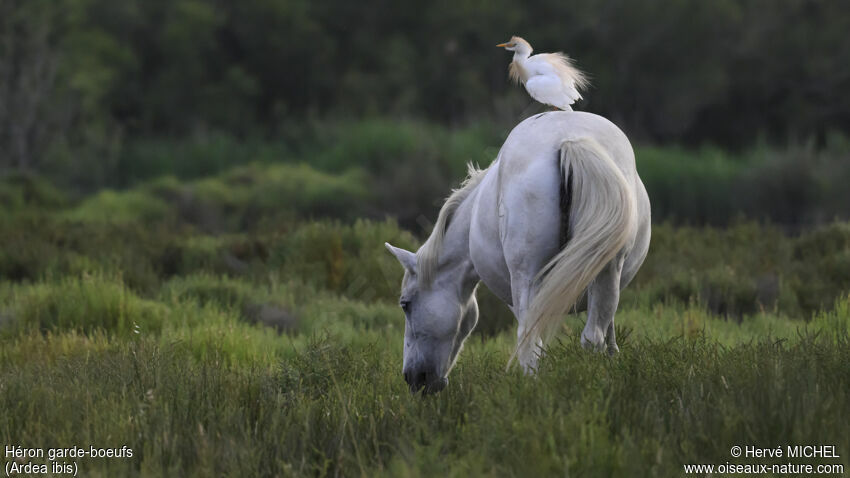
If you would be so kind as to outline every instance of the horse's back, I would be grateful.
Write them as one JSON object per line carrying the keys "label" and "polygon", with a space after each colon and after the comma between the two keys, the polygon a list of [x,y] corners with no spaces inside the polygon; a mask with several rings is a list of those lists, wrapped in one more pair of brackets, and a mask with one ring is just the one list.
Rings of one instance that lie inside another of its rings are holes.
{"label": "horse's back", "polygon": [[606,118],[591,113],[570,111],[558,111],[538,114],[523,121],[511,131],[500,152],[501,161],[499,166],[502,170],[503,177],[511,177],[511,172],[525,169],[530,162],[558,158],[561,145],[566,141],[591,138],[602,145],[627,177],[632,177],[635,173],[635,163],[634,154],[627,137],[619,128]]}
{"label": "horse's back", "polygon": [[644,186],[637,173],[634,152],[628,139],[624,132],[607,118],[587,112],[560,111],[542,113],[526,119],[513,129],[500,150],[498,165],[498,188],[502,190],[513,187],[543,187],[552,181],[543,176],[540,185],[530,184],[526,181],[514,181],[523,176],[530,167],[547,170],[552,174],[557,174],[561,148],[564,142],[590,138],[600,145],[608,154],[629,182],[633,184],[641,229],[647,231],[650,214],[650,202]]}

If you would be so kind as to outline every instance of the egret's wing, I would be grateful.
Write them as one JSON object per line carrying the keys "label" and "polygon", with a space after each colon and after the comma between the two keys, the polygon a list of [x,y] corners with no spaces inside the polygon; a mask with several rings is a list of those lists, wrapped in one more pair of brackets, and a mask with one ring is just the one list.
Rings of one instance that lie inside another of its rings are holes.
{"label": "egret's wing", "polygon": [[586,88],[588,85],[588,81],[584,73],[577,69],[573,64],[571,59],[563,53],[546,53],[537,55],[533,58],[539,58],[541,63],[545,62],[551,69],[562,81],[566,94],[571,97],[574,101],[582,97],[577,90]]}
{"label": "egret's wing", "polygon": [[563,110],[571,110],[570,105],[576,101],[565,94],[563,83],[557,75],[539,75],[533,76],[526,81],[525,87],[531,97],[542,103],[551,105]]}

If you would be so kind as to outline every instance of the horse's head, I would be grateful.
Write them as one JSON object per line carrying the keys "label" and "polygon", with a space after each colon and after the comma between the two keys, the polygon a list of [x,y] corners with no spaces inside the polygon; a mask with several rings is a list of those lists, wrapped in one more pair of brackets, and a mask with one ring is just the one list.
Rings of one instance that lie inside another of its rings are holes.
{"label": "horse's head", "polygon": [[454,280],[438,276],[426,287],[420,286],[416,254],[412,252],[386,244],[391,253],[399,260],[405,271],[399,303],[405,315],[405,326],[403,364],[403,375],[413,394],[424,388],[425,394],[441,391],[448,383],[448,375],[455,362],[465,340],[477,322],[478,308],[474,293],[467,297]]}

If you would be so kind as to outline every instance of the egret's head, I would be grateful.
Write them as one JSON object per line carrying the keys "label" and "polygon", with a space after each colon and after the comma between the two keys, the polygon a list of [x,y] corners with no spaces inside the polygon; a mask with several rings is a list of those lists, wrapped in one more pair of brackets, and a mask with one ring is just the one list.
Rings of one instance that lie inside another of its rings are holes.
{"label": "egret's head", "polygon": [[507,50],[516,52],[522,54],[530,54],[533,50],[530,44],[522,38],[517,36],[513,36],[510,41],[497,45],[497,47],[502,47]]}
{"label": "egret's head", "polygon": [[455,362],[464,342],[477,322],[478,308],[474,293],[469,297],[464,297],[457,287],[437,277],[426,288],[420,284],[416,253],[385,244],[388,250],[399,260],[405,271],[399,303],[405,316],[404,348],[403,353],[403,376],[413,394],[424,389],[424,393],[433,393],[442,390],[448,383],[448,375]]}

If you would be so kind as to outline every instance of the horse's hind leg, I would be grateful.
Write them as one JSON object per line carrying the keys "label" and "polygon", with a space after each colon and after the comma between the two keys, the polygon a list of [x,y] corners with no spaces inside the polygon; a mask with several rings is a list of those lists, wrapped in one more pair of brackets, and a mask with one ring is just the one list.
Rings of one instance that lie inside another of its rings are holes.
{"label": "horse's hind leg", "polygon": [[[526,329],[529,325],[527,322],[527,313],[533,293],[533,276],[529,274],[515,273],[512,279],[512,293],[514,305],[512,309],[518,322],[517,333],[517,341],[522,340]],[[538,341],[534,347],[537,353],[529,356],[519,356],[518,360],[523,370],[526,374],[532,374],[536,371],[538,359],[538,354],[542,349],[542,341]]]}
{"label": "horse's hind leg", "polygon": [[[558,163],[553,156],[551,161],[533,161],[515,170],[507,169],[504,174],[511,179],[502,190],[499,209],[501,238],[505,264],[509,273],[512,299],[512,309],[518,321],[517,337],[521,340],[530,325],[528,311],[536,292],[535,276],[559,250],[560,225],[559,184],[561,176]],[[541,341],[537,341],[531,348],[534,352],[517,355],[518,361],[527,374],[536,371]],[[529,188],[528,184],[534,184],[535,188]]]}
{"label": "horse's hind leg", "polygon": [[601,351],[607,347],[608,353],[612,355],[619,351],[616,341],[614,330],[614,317],[618,306],[620,289],[620,280],[623,264],[623,259],[621,254],[610,262],[591,283],[588,288],[588,312],[586,324],[581,336],[581,343],[586,349]]}

